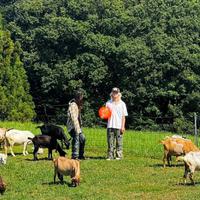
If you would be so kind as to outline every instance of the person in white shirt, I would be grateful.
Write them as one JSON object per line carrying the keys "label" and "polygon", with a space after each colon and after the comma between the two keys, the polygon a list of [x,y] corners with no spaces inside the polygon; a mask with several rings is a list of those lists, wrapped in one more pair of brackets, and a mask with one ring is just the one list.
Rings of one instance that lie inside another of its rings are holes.
{"label": "person in white shirt", "polygon": [[123,155],[123,146],[122,140],[123,134],[125,130],[125,117],[128,116],[126,105],[121,99],[121,94],[119,88],[115,88],[117,87],[113,88],[111,94],[110,93],[111,99],[106,103],[106,107],[108,107],[109,108],[111,112],[111,116],[108,120],[107,127],[107,134],[108,152],[108,156],[107,160],[111,160],[114,159],[115,153],[114,154],[115,144],[115,140],[116,142],[116,159],[118,160],[122,159]]}

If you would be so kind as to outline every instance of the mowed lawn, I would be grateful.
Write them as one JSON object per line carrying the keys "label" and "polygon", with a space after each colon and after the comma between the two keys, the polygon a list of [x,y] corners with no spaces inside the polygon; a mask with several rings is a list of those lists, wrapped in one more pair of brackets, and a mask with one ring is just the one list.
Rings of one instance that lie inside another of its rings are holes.
{"label": "mowed lawn", "polygon": [[[111,161],[106,161],[106,129],[101,128],[85,128],[84,132],[87,138],[86,153],[87,160],[81,161],[81,182],[80,186],[75,188],[69,186],[70,180],[69,176],[64,178],[66,184],[60,185],[58,179],[56,184],[53,183],[53,178],[54,170],[52,161],[46,160],[47,154],[47,150],[41,155],[39,155],[39,161],[32,161],[33,157],[32,153],[32,144],[28,148],[30,153],[27,157],[22,155],[22,146],[18,146],[14,147],[14,152],[17,153],[16,157],[9,156],[6,165],[0,167],[0,174],[7,183],[7,189],[5,193],[0,199],[11,200],[27,200],[31,199],[38,200],[59,200],[82,199],[101,200],[144,199],[168,199],[172,200],[179,199],[200,199],[200,173],[195,173],[196,186],[186,185],[181,185],[184,168],[180,162],[177,166],[162,168],[163,148],[159,141],[171,133],[153,132],[145,132],[127,131],[124,136],[124,159],[119,161],[115,160]],[[39,124],[27,123],[1,122],[0,127],[6,127],[32,131],[35,135],[41,132],[35,127]],[[71,151],[68,151],[68,156],[71,156]],[[54,157],[59,156],[55,152]]]}

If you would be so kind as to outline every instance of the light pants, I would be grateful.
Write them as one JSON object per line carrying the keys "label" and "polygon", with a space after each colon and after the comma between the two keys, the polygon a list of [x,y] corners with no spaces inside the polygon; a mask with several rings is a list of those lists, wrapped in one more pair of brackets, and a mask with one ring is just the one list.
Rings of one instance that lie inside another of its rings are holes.
{"label": "light pants", "polygon": [[[120,129],[108,128],[107,131],[107,135],[108,151],[108,158],[113,159],[114,159],[115,151],[116,150],[116,157],[118,158],[122,158],[123,156],[123,150],[122,146],[123,144],[122,135]],[[116,143],[116,149],[115,147],[115,141]]]}

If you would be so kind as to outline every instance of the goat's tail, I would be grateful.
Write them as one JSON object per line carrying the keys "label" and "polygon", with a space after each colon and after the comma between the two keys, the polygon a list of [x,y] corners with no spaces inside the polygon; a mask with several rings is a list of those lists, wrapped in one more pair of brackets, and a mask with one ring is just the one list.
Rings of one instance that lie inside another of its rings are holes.
{"label": "goat's tail", "polygon": [[160,140],[159,143],[159,144],[163,144],[164,146],[165,142],[164,140]]}
{"label": "goat's tail", "polygon": [[55,158],[54,157],[53,162],[55,169],[58,167],[58,160],[59,159]]}

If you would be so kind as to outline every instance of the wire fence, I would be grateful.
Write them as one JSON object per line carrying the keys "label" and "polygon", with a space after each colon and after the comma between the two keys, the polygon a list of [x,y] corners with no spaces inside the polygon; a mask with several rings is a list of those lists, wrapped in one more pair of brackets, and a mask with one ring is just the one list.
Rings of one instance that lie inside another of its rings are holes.
{"label": "wire fence", "polygon": [[[191,122],[190,126],[190,128],[188,124],[177,124],[176,130],[174,126],[174,120],[175,122],[177,118],[178,119],[182,117],[174,116],[141,116],[139,115],[131,116],[131,119],[136,121],[141,122],[140,128],[144,130],[149,128],[148,123],[151,123],[148,121],[152,121],[155,125],[151,126],[151,130],[156,131],[166,131],[175,132],[180,135],[187,138],[190,137],[198,147],[199,134],[200,120],[200,115],[194,113],[194,116],[189,118],[184,118],[184,120],[187,120]],[[37,122],[52,123],[57,124],[57,122],[62,122],[62,124],[66,125],[68,104],[43,104],[41,105],[37,105],[37,110],[38,110],[42,111],[37,113],[37,117],[35,121]],[[99,137],[95,137],[95,134],[91,133],[90,134],[94,136],[88,140],[90,140],[88,144],[89,144],[88,148],[105,148],[107,144],[106,143],[106,136],[103,134],[99,135]],[[127,147],[130,151],[135,144],[134,142],[135,138],[131,133],[128,140],[126,140],[126,136],[125,135],[124,143],[125,143],[124,147],[126,148]],[[99,119],[94,126],[99,127],[104,127],[105,129],[107,122]],[[129,125],[129,121],[127,119],[128,128],[134,130],[136,126]],[[139,148],[145,144],[145,138],[139,142],[142,144],[138,147]],[[145,122],[146,124],[143,123]],[[181,126],[183,127],[178,127]]]}

